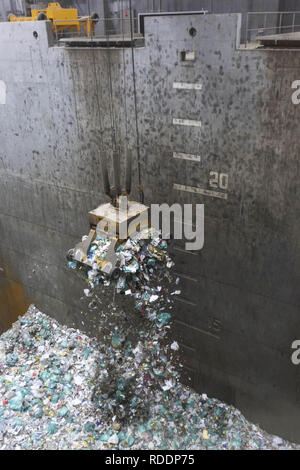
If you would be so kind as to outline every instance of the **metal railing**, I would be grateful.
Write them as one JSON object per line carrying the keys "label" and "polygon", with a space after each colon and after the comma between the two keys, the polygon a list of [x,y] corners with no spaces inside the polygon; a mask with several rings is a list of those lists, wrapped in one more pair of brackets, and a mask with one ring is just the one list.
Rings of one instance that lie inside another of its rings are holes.
{"label": "metal railing", "polygon": [[128,15],[128,17],[119,18],[113,17],[104,17],[100,18],[96,21],[91,20],[90,17],[83,17],[73,20],[60,20],[52,21],[52,29],[57,43],[60,39],[67,38],[105,38],[109,40],[113,37],[118,36],[121,38],[129,38],[131,35],[136,36],[138,31],[137,22],[139,18]]}
{"label": "metal railing", "polygon": [[271,12],[248,12],[246,18],[244,39],[245,47],[250,43],[255,43],[261,36],[269,35],[296,32],[300,31],[300,11],[275,11]]}

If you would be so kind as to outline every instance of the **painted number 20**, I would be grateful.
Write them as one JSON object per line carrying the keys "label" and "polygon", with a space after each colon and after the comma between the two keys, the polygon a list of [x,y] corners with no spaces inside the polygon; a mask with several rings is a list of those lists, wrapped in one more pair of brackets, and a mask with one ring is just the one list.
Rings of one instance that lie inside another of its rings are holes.
{"label": "painted number 20", "polygon": [[229,189],[228,188],[228,175],[224,173],[220,173],[212,171],[211,171],[209,175],[209,183],[210,187],[217,188],[225,190]]}

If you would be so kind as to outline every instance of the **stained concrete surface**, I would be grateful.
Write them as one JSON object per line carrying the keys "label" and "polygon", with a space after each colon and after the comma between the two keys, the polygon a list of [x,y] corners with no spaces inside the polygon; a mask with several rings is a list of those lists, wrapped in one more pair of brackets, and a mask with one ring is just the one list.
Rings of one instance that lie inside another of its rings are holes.
{"label": "stained concrete surface", "polygon": [[10,328],[13,322],[17,321],[19,316],[25,314],[30,304],[30,300],[26,298],[22,284],[12,281],[8,279],[4,279],[2,282],[0,279],[0,334]]}
{"label": "stained concrete surface", "polygon": [[[222,15],[146,18],[145,47],[134,50],[141,154],[142,182],[146,203],[205,203],[205,247],[200,253],[186,253],[182,244],[175,245],[176,269],[182,284],[182,294],[177,303],[176,326],[186,367],[185,375],[196,389],[234,404],[248,417],[272,432],[299,442],[299,371],[290,361],[291,343],[300,331],[299,264],[299,109],[291,101],[291,83],[298,78],[299,51],[237,50],[240,16]],[[1,137],[0,160],[0,266],[9,266],[12,274],[5,274],[8,280],[22,282],[26,293],[40,309],[66,324],[89,328],[89,319],[83,314],[80,300],[84,284],[66,268],[65,254],[88,230],[87,212],[106,200],[102,192],[100,157],[106,156],[111,167],[112,145],[111,122],[114,117],[121,156],[126,155],[126,148],[133,156],[133,197],[138,198],[137,160],[132,73],[131,50],[113,49],[66,49],[53,46],[49,25],[40,22],[33,24],[0,24],[0,77],[7,85],[6,105],[0,105]],[[177,184],[209,189],[210,171],[228,174],[227,201],[175,190],[172,185]],[[200,163],[173,159],[173,151],[202,155]],[[202,83],[202,92],[173,89],[175,82]],[[202,127],[173,126],[173,118],[202,120]],[[180,61],[183,50],[196,50],[196,62],[190,66]],[[110,105],[109,63],[111,67],[113,110]],[[196,37],[189,36],[190,27],[196,28]],[[35,40],[33,29],[39,34]]]}

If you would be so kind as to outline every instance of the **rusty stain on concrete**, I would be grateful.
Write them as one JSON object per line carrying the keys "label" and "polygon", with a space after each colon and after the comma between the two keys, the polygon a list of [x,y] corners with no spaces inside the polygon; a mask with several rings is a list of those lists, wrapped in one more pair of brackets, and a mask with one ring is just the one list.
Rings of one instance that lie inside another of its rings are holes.
{"label": "rusty stain on concrete", "polygon": [[26,297],[23,286],[20,282],[0,278],[0,334],[10,328],[13,323],[17,320],[19,316],[24,314],[27,310],[29,306],[32,302]]}

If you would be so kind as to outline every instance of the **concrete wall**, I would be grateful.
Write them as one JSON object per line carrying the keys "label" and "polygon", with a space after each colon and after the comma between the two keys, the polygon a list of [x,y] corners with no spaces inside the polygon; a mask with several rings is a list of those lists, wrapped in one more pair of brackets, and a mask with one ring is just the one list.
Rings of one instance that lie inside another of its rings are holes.
{"label": "concrete wall", "polygon": [[[300,332],[299,262],[299,108],[291,103],[291,82],[299,78],[299,51],[236,50],[239,16],[222,15],[146,18],[145,48],[135,49],[142,176],[146,204],[158,202],[205,203],[205,248],[199,253],[186,253],[180,245],[175,247],[176,269],[182,285],[182,294],[177,303],[175,334],[180,337],[187,376],[191,376],[193,387],[237,405],[249,417],[271,431],[299,441],[299,369],[290,362],[291,344]],[[23,286],[24,307],[32,299],[40,309],[66,324],[82,327],[93,333],[97,326],[83,310],[80,298],[84,284],[66,267],[65,253],[88,229],[87,212],[105,200],[102,193],[100,159],[104,155],[111,160],[111,128],[109,98],[108,63],[112,66],[113,97],[118,139],[122,153],[131,152],[134,160],[134,195],[138,186],[131,55],[131,50],[112,49],[110,58],[106,49],[76,50],[52,47],[50,24],[40,22],[32,24],[4,23],[0,25],[0,79],[6,84],[6,98],[0,106],[0,291],[3,298]],[[211,171],[228,174],[227,200],[173,189],[175,183],[210,190],[209,175]],[[203,92],[172,89],[175,81],[203,84]],[[201,155],[201,163],[173,159],[173,151]],[[202,128],[173,125],[173,118],[202,120]],[[196,50],[196,61],[191,67],[180,61],[183,50]],[[194,38],[188,33],[191,26],[198,31]]]}

